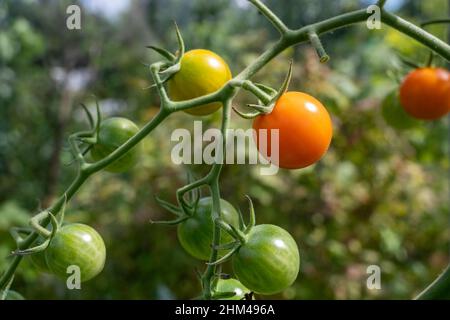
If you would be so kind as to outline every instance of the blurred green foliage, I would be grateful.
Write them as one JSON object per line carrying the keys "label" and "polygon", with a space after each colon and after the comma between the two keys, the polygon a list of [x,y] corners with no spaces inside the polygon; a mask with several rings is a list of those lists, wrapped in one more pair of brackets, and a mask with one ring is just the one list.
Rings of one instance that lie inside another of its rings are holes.
{"label": "blurred green foliage", "polygon": [[[320,65],[314,52],[307,44],[286,50],[254,78],[277,88],[282,81],[290,59],[295,61],[291,90],[305,91],[318,97],[333,115],[334,137],[330,151],[317,166],[297,171],[281,171],[275,176],[261,176],[257,166],[229,165],[224,168],[221,181],[222,196],[246,213],[245,193],[255,201],[258,222],[278,224],[292,233],[300,247],[302,261],[300,277],[293,286],[273,298],[294,299],[409,299],[427,285],[447,263],[449,255],[448,119],[430,123],[420,123],[408,130],[396,131],[384,122],[380,105],[385,95],[397,85],[397,78],[405,73],[395,53],[400,53],[420,63],[426,60],[428,51],[413,41],[389,29],[368,31],[363,25],[336,31],[322,38],[332,59],[328,65]],[[142,125],[157,112],[158,98],[155,91],[142,89],[151,85],[149,72],[144,64],[159,58],[144,48],[148,43],[175,48],[173,18],[180,26],[188,48],[208,48],[223,56],[235,74],[247,65],[276,39],[277,34],[262,16],[244,1],[206,0],[153,0],[131,1],[126,11],[110,17],[80,1],[83,29],[70,31],[65,28],[66,11],[69,1],[7,0],[0,3],[0,270],[4,269],[14,245],[8,233],[10,226],[26,225],[28,217],[46,205],[70,183],[75,171],[66,141],[69,134],[88,125],[78,104],[82,102],[93,108],[95,94],[106,116],[118,115],[127,117]],[[126,174],[118,175],[101,172],[88,181],[68,206],[67,221],[88,223],[103,235],[107,248],[107,260],[104,272],[77,291],[68,291],[63,282],[49,275],[38,274],[26,258],[20,267],[13,288],[29,299],[166,299],[195,297],[200,290],[195,271],[205,265],[188,256],[176,240],[176,228],[151,225],[148,220],[166,219],[168,214],[156,205],[154,194],[174,202],[174,191],[185,183],[185,168],[172,164],[170,135],[173,129],[183,127],[192,129],[194,117],[176,113],[142,142],[143,150],[138,166]],[[296,27],[363,6],[356,0],[328,1],[272,0],[266,2],[289,26]],[[446,0],[424,1],[406,1],[399,13],[417,22],[441,16],[447,6]],[[380,265],[382,272],[382,290],[368,290],[366,269],[370,264]],[[232,127],[249,128],[251,123],[233,115]],[[219,126],[220,113],[204,120],[204,126]],[[252,101],[250,95],[240,94],[234,105],[241,106]],[[445,27],[437,26],[429,29],[444,40]],[[206,173],[207,167],[198,165],[191,168],[199,175]],[[224,271],[232,272],[227,264]]]}

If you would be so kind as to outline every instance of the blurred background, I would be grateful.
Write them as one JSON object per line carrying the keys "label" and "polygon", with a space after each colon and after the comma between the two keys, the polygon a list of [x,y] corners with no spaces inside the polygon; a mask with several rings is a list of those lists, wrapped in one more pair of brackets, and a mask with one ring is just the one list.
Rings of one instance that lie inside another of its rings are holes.
{"label": "blurred background", "polygon": [[[277,88],[286,74],[290,58],[295,62],[291,89],[311,93],[324,103],[333,117],[334,137],[329,152],[317,165],[303,170],[291,171],[281,170],[276,176],[260,176],[258,166],[228,165],[224,167],[221,182],[222,197],[247,213],[246,193],[255,201],[258,222],[277,224],[290,231],[299,245],[302,262],[300,274],[293,286],[271,299],[409,299],[431,282],[449,261],[449,182],[448,119],[429,123],[418,122],[413,128],[399,131],[387,125],[381,114],[381,102],[408,70],[402,67],[398,54],[420,63],[426,62],[429,52],[418,43],[386,27],[381,30],[369,30],[362,24],[328,34],[321,38],[332,60],[326,65],[320,65],[313,49],[305,44],[286,50],[254,78]],[[88,127],[80,103],[94,107],[93,94],[97,97],[105,116],[126,116],[142,126],[157,112],[159,103],[156,91],[145,88],[151,85],[150,73],[144,64],[159,60],[144,46],[152,44],[176,50],[176,40],[172,21],[177,20],[188,49],[207,48],[224,57],[235,75],[277,40],[277,32],[246,0],[98,0],[94,1],[20,0],[1,0],[0,5],[0,271],[5,268],[14,243],[8,233],[10,227],[23,225],[42,207],[48,206],[69,184],[75,173],[67,143],[68,134]],[[90,224],[100,232],[107,245],[107,261],[104,271],[95,279],[82,285],[82,290],[67,290],[64,282],[52,276],[38,273],[26,258],[19,269],[13,287],[28,299],[168,299],[191,298],[199,294],[200,287],[194,271],[205,265],[187,255],[177,241],[176,228],[151,225],[149,219],[167,219],[170,215],[155,203],[154,194],[173,202],[176,189],[185,184],[186,168],[171,163],[171,130],[182,127],[192,130],[194,117],[180,113],[172,116],[143,141],[140,162],[129,173],[119,175],[101,172],[90,179],[68,205],[66,216],[68,221]],[[291,27],[298,27],[350,10],[362,8],[375,1],[341,0],[266,0],[266,4]],[[447,16],[449,1],[388,0],[388,9],[416,22]],[[66,30],[66,6],[76,3],[82,8],[81,30]],[[366,267],[373,264],[381,267],[381,291],[366,288]],[[204,119],[204,128],[220,126],[219,113]],[[249,128],[252,123],[233,115],[232,128]],[[446,39],[446,27],[435,26],[428,29],[442,39]],[[237,106],[253,101],[249,95],[240,94],[235,102]],[[209,167],[198,165],[190,168],[199,175],[206,173]]]}

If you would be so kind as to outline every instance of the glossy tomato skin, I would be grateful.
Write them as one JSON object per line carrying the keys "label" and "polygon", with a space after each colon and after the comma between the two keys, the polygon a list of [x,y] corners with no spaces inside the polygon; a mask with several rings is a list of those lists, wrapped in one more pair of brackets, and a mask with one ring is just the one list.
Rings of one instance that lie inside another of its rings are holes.
{"label": "glossy tomato skin", "polygon": [[442,117],[450,111],[450,72],[444,69],[438,68],[419,68],[408,74],[401,85],[400,90],[400,96],[401,104],[404,108],[406,112],[415,118],[423,120],[434,120]]}
{"label": "glossy tomato skin", "polygon": [[100,273],[103,269],[106,257],[106,251],[104,242],[100,235],[92,227],[79,223],[62,226],[50,243],[45,252],[46,260],[49,270],[54,274],[65,279],[68,275],[67,268],[72,265],[78,266],[80,269],[81,282],[88,281]]}
{"label": "glossy tomato skin", "polygon": [[300,257],[298,247],[295,241],[289,233],[278,226],[266,224],[254,226],[247,236],[247,242],[233,255],[232,262],[234,272],[238,280],[245,286],[256,293],[267,295],[275,294],[280,292],[290,286],[296,279],[299,271],[300,263]]}
{"label": "glossy tomato skin", "polygon": [[[211,253],[211,246],[213,238],[214,224],[211,216],[212,204],[212,197],[204,197],[199,200],[196,210],[192,217],[178,225],[177,234],[182,247],[192,256],[200,260],[208,261]],[[239,217],[238,213],[232,205],[225,200],[221,199],[220,201],[221,211],[221,218],[226,222],[238,228],[239,226]],[[227,243],[233,240],[227,233],[221,231],[221,244]],[[222,254],[224,251],[220,251]]]}
{"label": "glossy tomato skin", "polygon": [[[201,49],[195,49],[185,53],[181,60],[181,68],[168,82],[168,88],[170,97],[175,101],[181,101],[195,98],[212,93],[223,87],[225,83],[229,81],[232,77],[231,72],[226,62],[219,56],[212,51]],[[216,102],[186,110],[187,113],[201,116],[211,114],[220,108],[223,104]]]}
{"label": "glossy tomato skin", "polygon": [[247,288],[241,283],[236,279],[231,278],[229,279],[220,279],[218,280],[216,290],[218,293],[233,292],[235,293],[235,295],[231,297],[222,299],[220,300],[243,300],[245,297],[245,295],[250,293],[250,290]]}
{"label": "glossy tomato skin", "polygon": [[386,123],[390,126],[394,128],[399,130],[403,130],[412,128],[418,124],[417,119],[412,118],[404,109],[401,105],[398,90],[394,90],[386,96],[382,103],[382,115]]}
{"label": "glossy tomato skin", "polygon": [[[278,165],[280,168],[293,169],[303,168],[313,164],[319,160],[326,152],[330,144],[332,137],[332,123],[328,112],[322,104],[315,98],[307,94],[300,92],[287,92],[280,97],[271,113],[266,115],[261,115],[255,118],[252,128],[256,130],[256,141],[258,148],[261,152],[261,143],[266,143],[266,141],[259,141],[259,129],[267,129],[267,155],[271,156],[271,152],[272,144],[277,142],[271,140],[271,129],[279,129],[279,160],[271,159],[273,163]],[[262,152],[264,157],[266,152]]]}
{"label": "glossy tomato skin", "polygon": [[[134,122],[122,117],[112,117],[103,121],[100,126],[98,141],[91,150],[91,156],[95,161],[99,161],[111,153],[139,131],[139,129]],[[105,168],[108,171],[117,173],[126,171],[135,165],[139,152],[138,146],[136,146],[123,156]]]}

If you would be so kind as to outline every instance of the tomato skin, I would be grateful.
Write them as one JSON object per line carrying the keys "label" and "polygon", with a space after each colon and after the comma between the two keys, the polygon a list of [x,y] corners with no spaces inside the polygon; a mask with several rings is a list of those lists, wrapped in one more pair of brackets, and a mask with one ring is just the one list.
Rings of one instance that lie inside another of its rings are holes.
{"label": "tomato skin", "polygon": [[45,251],[46,262],[51,273],[63,278],[68,277],[67,268],[72,265],[77,265],[80,269],[81,282],[87,281],[99,274],[103,269],[106,257],[106,251],[104,242],[100,235],[92,227],[82,224],[76,223],[62,226],[56,234]]}
{"label": "tomato skin", "polygon": [[[111,153],[139,131],[139,129],[134,122],[122,117],[112,117],[103,121],[100,126],[98,141],[91,149],[91,156],[95,161],[99,161]],[[137,146],[111,164],[106,167],[105,170],[116,173],[123,172],[131,168],[136,163],[139,151]]]}
{"label": "tomato skin", "polygon": [[298,247],[295,241],[289,233],[278,226],[266,224],[254,226],[247,236],[247,242],[233,255],[232,262],[234,272],[238,280],[245,286],[256,293],[269,295],[278,293],[290,286],[296,279],[299,271],[300,263],[300,257]]}
{"label": "tomato skin", "polygon": [[279,160],[272,159],[272,162],[281,168],[292,169],[304,168],[317,162],[327,151],[332,139],[332,122],[327,110],[318,100],[307,94],[300,92],[287,92],[280,97],[271,113],[266,115],[261,115],[255,118],[253,123],[253,127],[256,131],[256,143],[261,153],[261,147],[258,134],[260,129],[267,129],[267,152],[270,157],[270,151],[272,147],[271,134],[271,129],[279,129]]}
{"label": "tomato skin", "polygon": [[[211,214],[212,208],[212,197],[204,197],[199,200],[196,210],[192,217],[178,225],[177,232],[178,238],[182,247],[192,256],[200,260],[209,260],[211,252],[211,246],[213,238],[214,226]],[[221,199],[220,201],[221,211],[221,218],[226,222],[238,228],[239,226],[239,217],[238,213],[232,205],[225,200]],[[221,235],[221,244],[230,242],[234,239],[222,230]],[[223,250],[219,254],[224,254],[227,252]]]}
{"label": "tomato skin", "polygon": [[[181,60],[181,68],[168,82],[168,88],[170,97],[175,101],[181,101],[195,98],[212,93],[223,87],[225,83],[229,81],[232,77],[231,72],[226,62],[218,55],[211,51],[203,49],[195,49],[185,53]],[[211,114],[223,106],[220,102],[216,102],[185,110],[189,114],[201,116]]]}
{"label": "tomato skin", "polygon": [[235,292],[235,295],[231,297],[222,299],[219,300],[242,300],[244,299],[246,294],[250,293],[250,290],[247,288],[241,283],[236,279],[231,278],[229,279],[219,279],[217,283],[216,291],[219,293],[228,292]]}
{"label": "tomato skin", "polygon": [[409,129],[413,127],[418,124],[418,121],[410,116],[404,109],[400,102],[398,90],[394,90],[386,96],[382,103],[382,115],[386,123],[390,126],[396,129],[400,130],[404,130]]}
{"label": "tomato skin", "polygon": [[442,117],[450,111],[450,72],[444,69],[438,68],[419,68],[408,74],[401,85],[400,90],[400,99],[405,111],[415,118],[423,120],[434,120]]}
{"label": "tomato skin", "polygon": [[[5,300],[25,300],[25,299],[21,294],[17,292],[12,290],[8,290]],[[0,290],[0,299],[3,295],[4,291],[2,290]]]}

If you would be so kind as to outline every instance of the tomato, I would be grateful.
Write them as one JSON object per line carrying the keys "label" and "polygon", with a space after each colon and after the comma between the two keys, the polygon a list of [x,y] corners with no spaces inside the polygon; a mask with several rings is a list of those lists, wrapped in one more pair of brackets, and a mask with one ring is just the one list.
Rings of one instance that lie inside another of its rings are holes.
{"label": "tomato", "polygon": [[[6,295],[5,300],[25,300],[25,299],[21,294],[17,292],[12,290],[8,290],[7,294]],[[0,290],[0,300],[2,299],[4,292],[5,291]]]}
{"label": "tomato", "polygon": [[46,262],[50,271],[54,274],[63,278],[68,277],[67,268],[72,265],[78,266],[80,270],[81,281],[86,281],[91,279],[100,273],[103,269],[106,256],[106,251],[104,242],[100,235],[91,227],[83,224],[67,224],[60,228],[45,251]]}
{"label": "tomato", "polygon": [[[263,156],[271,156],[271,147],[278,145],[279,154],[278,159],[271,159],[272,163],[277,164],[280,168],[294,169],[303,168],[313,164],[319,160],[326,152],[330,144],[332,137],[332,124],[329,114],[323,105],[313,97],[307,94],[299,92],[287,92],[280,97],[271,113],[254,118],[253,127],[256,131],[256,141],[258,148]],[[271,129],[279,129],[279,141],[271,141]],[[259,134],[261,129],[267,129],[267,139],[260,140]],[[262,147],[267,143],[267,149]],[[267,150],[267,152],[261,152],[261,150]]]}
{"label": "tomato", "polygon": [[400,103],[399,96],[397,90],[393,90],[383,101],[382,106],[382,115],[386,123],[392,127],[400,130],[407,129],[411,128],[417,125],[418,121],[410,116],[403,108]]}
{"label": "tomato", "polygon": [[220,279],[218,280],[216,290],[218,293],[233,292],[235,293],[235,295],[231,297],[222,299],[223,300],[243,300],[245,297],[245,295],[250,293],[250,290],[248,289],[241,283],[238,280],[230,278],[231,279]]}
{"label": "tomato", "polygon": [[401,104],[407,113],[418,119],[427,120],[434,120],[442,117],[450,111],[450,73],[446,70],[438,68],[419,68],[408,74],[401,85],[400,90],[400,96]]}
{"label": "tomato", "polygon": [[[231,72],[226,62],[219,56],[212,51],[201,49],[187,51],[181,60],[181,68],[168,82],[169,94],[174,101],[180,101],[192,99],[212,93],[223,87],[232,77]],[[213,113],[223,105],[219,102],[215,102],[186,110],[187,113],[194,115],[207,115]]]}
{"label": "tomato", "polygon": [[[200,199],[197,205],[197,209],[191,217],[178,225],[177,231],[178,237],[182,247],[191,255],[196,258],[202,260],[208,260],[211,253],[211,245],[213,240],[214,224],[212,218],[212,197],[205,197]],[[221,198],[220,202],[221,210],[221,218],[226,222],[238,228],[239,228],[239,214],[231,204]],[[221,244],[227,243],[233,241],[233,238],[225,232],[221,231]]]}
{"label": "tomato", "polygon": [[288,232],[278,226],[266,224],[262,224],[252,228],[246,236],[246,241],[233,256],[232,261],[233,269],[237,278],[244,286],[257,293],[268,295],[278,293],[290,286],[296,279],[299,271],[300,261],[299,251],[296,242]]}
{"label": "tomato", "polygon": [[[125,118],[117,117],[113,117],[105,120],[100,125],[98,141],[91,150],[91,156],[95,161],[99,161],[111,153],[139,131],[139,128],[131,121]],[[123,172],[131,168],[136,163],[139,151],[136,146],[124,155],[111,164],[106,167],[106,170],[112,172]]]}

